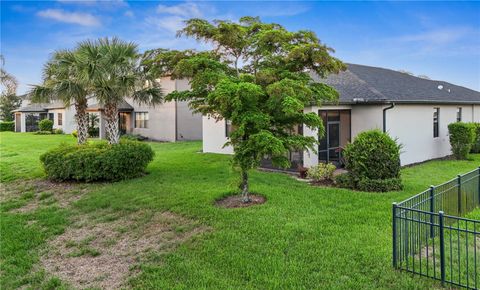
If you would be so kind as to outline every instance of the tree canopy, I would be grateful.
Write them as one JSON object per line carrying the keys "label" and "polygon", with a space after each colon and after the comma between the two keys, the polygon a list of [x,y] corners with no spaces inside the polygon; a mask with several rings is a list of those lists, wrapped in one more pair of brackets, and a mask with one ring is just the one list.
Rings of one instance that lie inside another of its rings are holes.
{"label": "tree canopy", "polygon": [[295,127],[301,125],[318,130],[320,135],[324,132],[322,121],[316,113],[304,113],[304,107],[337,100],[338,94],[334,89],[322,83],[313,82],[311,74],[316,73],[322,78],[332,73],[338,73],[346,68],[342,62],[331,55],[334,51],[322,43],[314,32],[305,30],[293,32],[287,30],[279,24],[262,22],[258,17],[243,17],[237,22],[219,20],[211,22],[201,19],[191,19],[186,22],[184,28],[178,32],[178,36],[192,37],[199,41],[208,43],[213,49],[205,51],[186,50],[182,51],[159,49],[146,52],[144,64],[150,71],[158,76],[170,76],[175,79],[187,78],[190,82],[190,91],[173,91],[165,99],[188,100],[193,110],[218,120],[225,119],[230,120],[233,130],[226,145],[232,145],[234,150],[234,164],[241,169],[242,181],[240,187],[244,196],[244,201],[248,202],[248,171],[259,166],[260,162],[265,156],[269,156],[275,165],[285,167],[291,165],[286,153],[293,150],[316,150],[317,138],[294,134]]}

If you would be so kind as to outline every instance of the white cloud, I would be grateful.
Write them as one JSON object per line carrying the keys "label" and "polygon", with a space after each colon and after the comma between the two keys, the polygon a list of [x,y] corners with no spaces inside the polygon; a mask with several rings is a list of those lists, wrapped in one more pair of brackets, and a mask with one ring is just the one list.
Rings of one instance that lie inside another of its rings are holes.
{"label": "white cloud", "polygon": [[183,3],[176,5],[170,6],[162,5],[158,5],[156,11],[160,14],[168,14],[177,16],[182,17],[186,17],[190,18],[195,17],[195,18],[202,17],[203,15],[199,6],[195,3],[189,2],[185,2],[187,3]]}
{"label": "white cloud", "polygon": [[184,21],[191,18],[205,18],[209,19],[211,15],[215,14],[215,7],[202,3],[185,2],[180,4],[167,6],[162,4],[158,5],[156,9],[156,15],[150,16],[145,19],[145,24],[153,26],[160,30],[163,30],[170,33],[175,32],[181,29],[184,25]]}
{"label": "white cloud", "polygon": [[151,25],[161,30],[165,30],[168,32],[175,32],[179,30],[183,27],[184,23],[182,22],[186,19],[179,16],[166,16],[160,17],[162,16],[158,17],[149,17],[145,20],[148,25]]}
{"label": "white cloud", "polygon": [[427,31],[421,33],[401,36],[397,38],[398,41],[403,42],[420,42],[440,45],[452,43],[457,41],[473,33],[474,31],[467,27],[456,27],[454,28],[445,28]]}
{"label": "white cloud", "polygon": [[76,24],[84,26],[99,26],[101,23],[99,19],[93,15],[87,13],[69,12],[59,9],[48,9],[37,12],[37,15],[41,17],[55,20],[61,22]]}

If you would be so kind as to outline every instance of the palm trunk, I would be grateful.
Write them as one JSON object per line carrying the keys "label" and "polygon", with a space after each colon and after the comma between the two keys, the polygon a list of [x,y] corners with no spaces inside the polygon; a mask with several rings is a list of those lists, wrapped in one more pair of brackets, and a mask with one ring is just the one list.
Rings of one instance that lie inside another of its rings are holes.
{"label": "palm trunk", "polygon": [[241,189],[242,201],[243,203],[247,203],[251,201],[249,195],[248,173],[249,172],[245,169],[241,169],[241,173],[242,179],[240,187]]}
{"label": "palm trunk", "polygon": [[87,141],[88,123],[88,115],[86,111],[87,107],[87,100],[85,99],[80,101],[75,104],[76,113],[75,118],[76,116],[77,126],[77,144],[81,145],[86,143]]}
{"label": "palm trunk", "polygon": [[109,142],[109,144],[118,144],[119,142],[119,127],[118,112],[117,105],[113,103],[108,103],[110,104],[106,104],[104,108],[106,123],[105,130],[106,128],[106,136]]}

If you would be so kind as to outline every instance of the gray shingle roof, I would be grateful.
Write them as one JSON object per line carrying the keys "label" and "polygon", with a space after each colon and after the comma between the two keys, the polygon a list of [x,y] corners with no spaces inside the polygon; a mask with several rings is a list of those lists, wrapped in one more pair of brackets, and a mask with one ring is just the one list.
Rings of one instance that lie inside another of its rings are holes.
{"label": "gray shingle roof", "polygon": [[50,105],[49,104],[43,103],[34,103],[27,105],[20,108],[16,110],[11,111],[13,112],[45,112],[47,111],[46,106]]}
{"label": "gray shingle roof", "polygon": [[[122,100],[118,105],[117,107],[118,111],[133,111],[134,109],[131,105],[124,100]],[[102,110],[104,109],[104,106],[100,104],[96,103],[98,104],[95,104],[88,106],[87,110],[93,111]]]}
{"label": "gray shingle roof", "polygon": [[[317,76],[313,76],[314,80],[323,82],[334,87],[340,94],[339,103],[349,104],[357,102],[353,99],[362,99],[367,102],[386,102],[409,103],[480,103],[480,92],[446,82],[421,78],[404,73],[388,69],[354,64],[347,64],[348,70],[337,75],[330,75],[325,79],[321,79]],[[443,89],[438,89],[440,85]]]}

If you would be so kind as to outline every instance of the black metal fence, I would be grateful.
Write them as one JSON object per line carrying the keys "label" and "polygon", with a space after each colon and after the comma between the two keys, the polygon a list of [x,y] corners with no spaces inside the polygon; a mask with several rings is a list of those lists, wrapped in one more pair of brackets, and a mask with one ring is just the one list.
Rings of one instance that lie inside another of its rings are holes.
{"label": "black metal fence", "polygon": [[480,220],[469,219],[462,216],[480,206],[480,166],[479,168],[440,185],[431,187],[427,190],[400,203],[393,203],[393,267],[439,280],[444,284],[449,284],[470,289],[479,289],[480,285]]}

